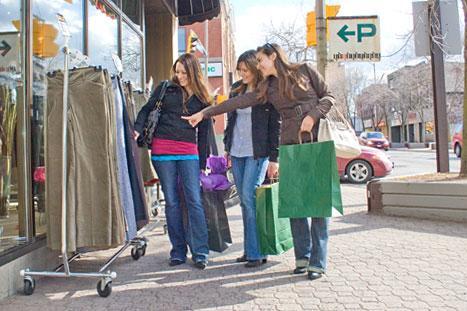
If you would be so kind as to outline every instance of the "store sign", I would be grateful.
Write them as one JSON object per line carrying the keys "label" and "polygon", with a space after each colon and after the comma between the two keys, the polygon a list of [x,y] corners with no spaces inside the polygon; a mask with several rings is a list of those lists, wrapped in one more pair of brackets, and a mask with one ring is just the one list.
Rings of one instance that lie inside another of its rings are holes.
{"label": "store sign", "polygon": [[378,16],[369,16],[367,17],[336,17],[328,18],[329,32],[330,36],[329,45],[329,57],[336,61],[380,61],[381,56],[380,45],[380,29]]}
{"label": "store sign", "polygon": [[19,52],[20,36],[19,32],[4,32],[0,34],[0,72],[10,71],[11,72],[17,72],[21,69],[19,67],[20,63],[19,58],[20,54]]}
{"label": "store sign", "polygon": [[[208,66],[208,77],[222,77],[223,75],[223,64],[220,62],[216,63],[209,63]],[[203,63],[201,63],[202,72],[204,73],[205,71],[205,64]]]}

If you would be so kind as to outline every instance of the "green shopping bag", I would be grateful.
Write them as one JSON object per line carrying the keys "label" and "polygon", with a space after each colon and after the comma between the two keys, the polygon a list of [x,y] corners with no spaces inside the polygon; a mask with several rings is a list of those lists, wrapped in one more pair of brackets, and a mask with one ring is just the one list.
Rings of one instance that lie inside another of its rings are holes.
{"label": "green shopping bag", "polygon": [[340,186],[340,180],[338,174],[335,150],[333,141],[327,141],[323,142],[279,146],[279,174],[281,180],[279,190],[279,217],[293,218],[314,217],[331,217],[333,207],[343,215],[343,211]]}
{"label": "green shopping bag", "polygon": [[256,219],[258,236],[261,254],[266,255],[278,255],[288,250],[293,247],[293,243],[289,219],[282,219],[278,218],[278,199],[279,183],[273,183],[275,184],[259,186],[256,190]]}

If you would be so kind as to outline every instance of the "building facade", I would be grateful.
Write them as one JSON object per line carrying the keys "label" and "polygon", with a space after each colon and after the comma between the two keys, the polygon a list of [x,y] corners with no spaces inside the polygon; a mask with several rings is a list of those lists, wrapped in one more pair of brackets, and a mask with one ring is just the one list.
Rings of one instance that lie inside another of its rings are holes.
{"label": "building facade", "polygon": [[[177,39],[178,15],[186,24],[212,17],[219,4],[209,11],[192,4],[189,0],[172,1],[168,0],[53,0],[49,1],[31,0],[0,0],[0,168],[0,299],[14,293],[24,285],[18,270],[28,267],[35,269],[49,269],[58,263],[58,254],[45,248],[47,235],[46,216],[47,208],[44,204],[45,189],[39,168],[44,166],[44,127],[46,123],[44,116],[47,94],[46,74],[64,68],[64,58],[61,48],[65,42],[65,30],[71,35],[68,45],[72,52],[70,67],[91,66],[104,68],[112,75],[122,70],[123,80],[130,81],[135,90],[144,90],[146,81],[152,76],[156,81],[168,78],[173,61],[178,57],[178,44]],[[62,14],[61,22],[57,14]]]}
{"label": "building facade", "polygon": [[[391,141],[397,143],[424,143],[433,142],[435,138],[434,131],[435,130],[434,121],[433,92],[431,70],[431,65],[425,61],[413,66],[405,66],[388,75],[388,87],[398,95],[397,102],[388,113],[389,118],[388,123],[389,127],[388,132]],[[462,123],[462,117],[464,86],[464,64],[456,62],[445,62],[445,77],[447,110],[448,122],[451,133],[458,124]]]}
{"label": "building facade", "polygon": [[[219,16],[208,21],[208,42],[206,42],[206,22],[179,27],[179,54],[187,52],[187,45],[190,31],[194,31],[199,38],[200,42],[207,51],[208,57],[208,84],[212,92],[219,95],[220,99],[228,96],[232,83],[236,81],[236,56],[234,44],[234,33],[233,12],[228,1],[221,1],[221,10]],[[215,133],[219,146],[226,123],[225,115],[215,117]],[[206,59],[204,53],[196,50],[195,55],[199,58],[204,72],[204,69]]]}

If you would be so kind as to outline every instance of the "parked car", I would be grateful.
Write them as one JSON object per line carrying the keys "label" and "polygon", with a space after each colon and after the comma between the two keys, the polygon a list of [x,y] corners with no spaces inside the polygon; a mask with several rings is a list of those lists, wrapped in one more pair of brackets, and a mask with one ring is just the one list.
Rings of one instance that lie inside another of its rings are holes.
{"label": "parked car", "polygon": [[362,132],[359,137],[359,143],[365,146],[374,147],[380,149],[388,150],[389,146],[389,142],[382,132]]}
{"label": "parked car", "polygon": [[452,141],[452,147],[457,157],[460,158],[462,153],[463,145],[463,137],[462,133],[463,131],[463,127],[462,125],[458,125],[456,129],[451,141]]}
{"label": "parked car", "polygon": [[393,168],[393,163],[386,154],[380,150],[374,148],[363,146],[361,154],[355,158],[349,159],[337,158],[338,170],[340,176],[347,179],[350,183],[365,183],[373,177],[384,177],[391,173]]}

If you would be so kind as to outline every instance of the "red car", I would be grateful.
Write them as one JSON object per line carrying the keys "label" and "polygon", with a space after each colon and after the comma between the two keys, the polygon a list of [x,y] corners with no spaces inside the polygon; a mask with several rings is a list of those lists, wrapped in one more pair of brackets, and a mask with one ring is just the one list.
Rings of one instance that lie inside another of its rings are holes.
{"label": "red car", "polygon": [[382,132],[363,132],[360,134],[359,141],[361,145],[377,148],[380,149],[388,150],[389,146],[389,142]]}
{"label": "red car", "polygon": [[452,138],[452,147],[457,157],[460,158],[461,156],[462,151],[463,147],[463,138],[462,134],[463,130],[463,126],[461,125],[459,125],[456,129],[456,130]]}
{"label": "red car", "polygon": [[373,177],[383,177],[391,173],[393,168],[393,164],[385,153],[377,149],[363,146],[361,154],[355,158],[349,159],[337,158],[338,170],[340,176],[345,178],[352,183],[364,183]]}

